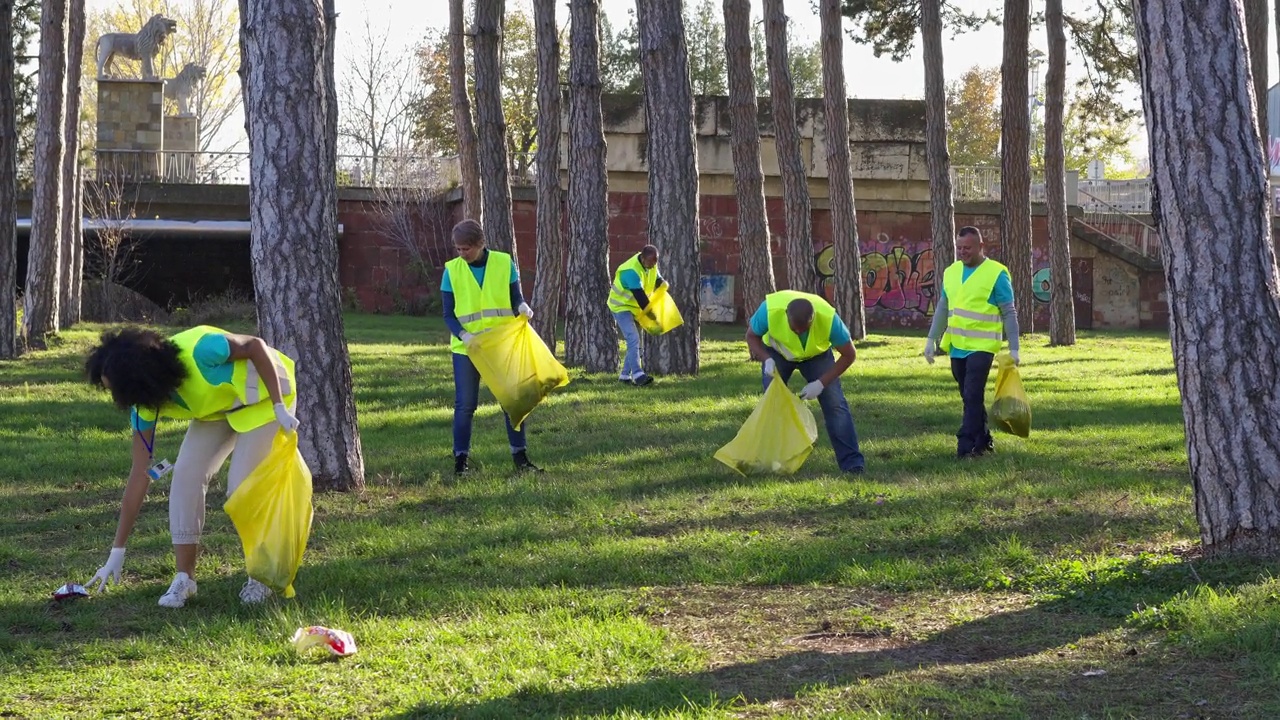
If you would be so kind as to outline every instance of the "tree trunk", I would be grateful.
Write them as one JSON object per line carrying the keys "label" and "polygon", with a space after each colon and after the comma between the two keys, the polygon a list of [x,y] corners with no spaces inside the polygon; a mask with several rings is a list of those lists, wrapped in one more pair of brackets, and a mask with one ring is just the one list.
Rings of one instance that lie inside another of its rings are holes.
{"label": "tree trunk", "polygon": [[[1154,216],[1159,233],[1171,314],[1171,342],[1182,402],[1195,504],[1204,550],[1210,554],[1235,551],[1272,554],[1280,550],[1280,498],[1273,483],[1280,477],[1280,369],[1269,349],[1280,345],[1280,302],[1275,251],[1270,241],[1266,174],[1257,128],[1250,111],[1250,59],[1245,50],[1243,14],[1238,3],[1169,0],[1135,4],[1141,82],[1149,138]],[[1205,273],[1206,268],[1233,267],[1232,273]]]}
{"label": "tree trunk", "polygon": [[805,164],[802,158],[796,117],[794,92],[788,61],[786,18],[782,0],[764,0],[766,51],[770,78],[771,104],[775,129],[775,141],[783,188],[786,224],[786,246],[789,288],[806,292],[821,293],[822,289],[817,272],[811,230],[811,207]]}
{"label": "tree trunk", "polygon": [[17,194],[17,153],[16,100],[14,91],[15,67],[13,38],[14,0],[0,0],[0,359],[11,359],[18,356],[19,350],[16,328],[17,313],[16,300],[17,278],[16,208]]}
{"label": "tree trunk", "polygon": [[609,291],[608,182],[605,160],[606,147],[603,129],[599,67],[599,0],[575,0],[570,6],[571,18],[569,178],[569,208],[570,249],[568,259],[568,276],[565,351],[565,365],[585,368],[589,372],[613,372],[617,369],[618,351],[617,333],[606,303]]}
{"label": "tree trunk", "polygon": [[1048,38],[1048,66],[1046,77],[1045,155],[1044,160],[1049,237],[1051,290],[1050,297],[1050,345],[1075,345],[1075,317],[1071,270],[1070,238],[1066,202],[1064,116],[1066,41],[1064,29],[1062,0],[1046,0],[1046,26]]}
{"label": "tree trunk", "polygon": [[41,7],[39,81],[38,87],[33,175],[32,220],[24,300],[23,333],[27,347],[44,349],[46,335],[58,331],[61,278],[61,214],[63,178],[66,62],[66,16],[68,0],[45,0]]}
{"label": "tree trunk", "polygon": [[942,38],[941,0],[921,0],[921,31],[925,73],[926,157],[929,175],[933,263],[933,285],[935,289],[935,301],[940,294],[942,272],[955,261],[954,207],[948,139],[946,92]]}
{"label": "tree trunk", "polygon": [[536,309],[534,328],[554,352],[565,271],[564,246],[562,232],[562,202],[560,182],[561,94],[559,84],[560,45],[555,16],[555,0],[535,0],[534,16],[538,69],[537,101],[538,105],[537,136],[540,140],[536,150],[537,221],[536,272],[533,293],[533,305]]}
{"label": "tree trunk", "polygon": [[86,19],[85,14],[85,0],[70,0],[68,11],[67,65],[64,135],[65,151],[62,166],[61,257],[62,267],[60,289],[60,327],[67,328],[80,322],[82,280],[77,268],[82,268],[83,246],[82,217],[78,200],[80,195],[79,120],[81,101],[80,89]]}
{"label": "tree trunk", "polygon": [[843,63],[841,0],[820,0],[821,43],[825,117],[827,128],[827,165],[834,266],[834,304],[840,316],[846,323],[854,340],[860,340],[866,337],[866,325],[860,252],[855,201],[850,166],[850,151],[848,127],[848,103]]}
{"label": "tree trunk", "polygon": [[465,216],[483,223],[480,165],[477,146],[478,140],[473,123],[467,83],[463,0],[450,0],[449,11],[450,24],[449,71],[454,118],[458,137],[459,159]]}
{"label": "tree trunk", "polygon": [[1004,0],[1004,40],[1001,76],[1002,94],[1001,117],[1001,240],[1004,262],[1008,266],[1013,286],[1021,334],[1031,333],[1034,329],[1034,298],[1032,291],[1031,209],[1030,204],[1030,136],[1028,74],[1029,16],[1029,0]]}
{"label": "tree trunk", "polygon": [[678,328],[644,342],[644,367],[652,374],[697,374],[699,369],[700,315],[700,240],[698,215],[699,189],[692,95],[681,0],[641,0],[637,1],[641,69],[644,82],[648,172],[648,235],[651,243],[660,250],[670,295],[687,321]]}
{"label": "tree trunk", "polygon": [[760,148],[760,137],[750,27],[750,0],[724,0],[725,46],[727,65],[730,122],[735,185],[738,208],[739,251],[744,303],[748,317],[776,288],[772,263],[771,244],[766,216]]}
{"label": "tree trunk", "polygon": [[475,88],[479,146],[479,164],[485,181],[482,188],[484,227],[487,244],[495,249],[510,253],[518,266],[512,218],[508,160],[506,142],[506,126],[502,104],[502,88],[501,46],[505,0],[475,0]]}
{"label": "tree trunk", "polygon": [[1253,89],[1256,98],[1257,114],[1257,122],[1264,148],[1264,156],[1269,148],[1267,116],[1268,68],[1269,63],[1268,40],[1268,0],[1243,0]]}
{"label": "tree trunk", "polygon": [[260,334],[273,346],[297,360],[301,428],[300,447],[318,487],[355,490],[363,488],[363,463],[339,293],[334,148],[333,83],[329,39],[332,15],[326,18],[318,5],[280,0],[249,1],[242,36],[248,80],[245,108],[250,128],[250,175],[251,255]]}

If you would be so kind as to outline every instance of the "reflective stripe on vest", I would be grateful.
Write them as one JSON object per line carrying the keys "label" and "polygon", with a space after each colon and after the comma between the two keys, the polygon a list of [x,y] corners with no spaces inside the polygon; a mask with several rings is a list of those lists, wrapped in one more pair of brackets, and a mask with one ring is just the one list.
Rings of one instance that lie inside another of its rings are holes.
{"label": "reflective stripe on vest", "polygon": [[641,257],[638,253],[620,265],[615,271],[608,302],[611,312],[618,312],[629,311],[637,313],[643,310],[636,301],[633,292],[623,286],[621,278],[624,271],[629,270],[635,271],[641,280],[641,288],[647,295],[651,296],[656,288],[657,274],[656,268],[645,268],[641,261]]}
{"label": "reflective stripe on vest", "polygon": [[[766,297],[765,302],[769,328],[763,340],[768,346],[776,350],[788,361],[798,361],[814,358],[831,348],[830,336],[836,313],[835,308],[823,298],[814,294],[788,290],[772,293]],[[807,343],[801,344],[799,336],[791,330],[786,314],[787,306],[796,299],[807,299],[814,307],[814,320],[808,332]]]}
{"label": "reflective stripe on vest", "polygon": [[949,308],[947,329],[942,339],[942,350],[947,351],[953,348],[960,350],[996,353],[1001,349],[1003,337],[1003,324],[998,308],[990,303],[990,295],[1001,273],[1008,271],[1003,265],[993,259],[986,259],[972,271],[967,280],[963,278],[964,262],[956,261],[944,271],[943,284]]}
{"label": "reflective stripe on vest", "polygon": [[[474,334],[506,322],[515,317],[515,311],[511,308],[510,289],[513,261],[509,254],[488,249],[483,286],[477,282],[471,268],[464,258],[459,257],[449,261],[446,265],[454,295],[456,316],[465,331]],[[451,352],[466,355],[466,346],[458,337],[451,337]]]}

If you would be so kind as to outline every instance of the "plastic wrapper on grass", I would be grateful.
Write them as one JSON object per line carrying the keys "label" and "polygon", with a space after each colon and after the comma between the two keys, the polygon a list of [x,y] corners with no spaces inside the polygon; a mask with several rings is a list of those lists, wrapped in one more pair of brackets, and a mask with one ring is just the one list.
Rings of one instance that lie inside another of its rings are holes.
{"label": "plastic wrapper on grass", "polygon": [[309,626],[297,630],[291,640],[296,651],[301,654],[313,648],[325,646],[331,655],[341,657],[349,656],[357,652],[356,644],[351,634],[345,631],[319,626]]}

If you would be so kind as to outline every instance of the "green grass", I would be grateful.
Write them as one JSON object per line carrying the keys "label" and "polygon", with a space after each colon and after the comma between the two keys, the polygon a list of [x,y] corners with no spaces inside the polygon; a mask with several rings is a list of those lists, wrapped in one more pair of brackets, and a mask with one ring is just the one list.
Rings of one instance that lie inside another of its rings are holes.
{"label": "green grass", "polygon": [[[128,461],[126,418],[78,379],[80,361],[100,327],[65,332],[53,349],[0,367],[0,717],[956,717],[1270,717],[1280,715],[1280,608],[1275,563],[1199,559],[1178,395],[1166,336],[1085,333],[1076,348],[1050,350],[1039,336],[1024,340],[1023,378],[1031,398],[1034,426],[1029,440],[1000,435],[997,455],[961,465],[952,459],[960,403],[945,364],[925,365],[916,336],[876,335],[863,342],[845,384],[869,468],[856,482],[840,475],[824,432],[807,464],[795,476],[739,476],[711,458],[733,436],[759,397],[758,367],[747,363],[739,328],[706,328],[700,377],[664,378],[646,389],[622,387],[610,376],[581,375],[536,410],[529,422],[531,457],[549,471],[538,478],[513,474],[499,411],[490,401],[477,413],[473,449],[483,471],[456,482],[451,476],[452,385],[444,327],[436,320],[354,315],[347,319],[368,480],[366,492],[317,494],[315,524],[296,599],[245,609],[235,596],[243,578],[239,542],[222,509],[222,477],[211,488],[199,595],[181,612],[155,606],[172,575],[164,482],[153,488],[128,549],[125,586],[86,600],[54,605],[48,594],[65,580],[84,582],[107,556]],[[295,629],[313,623],[349,630],[361,651],[343,661],[297,656],[287,642]],[[158,433],[158,455],[175,457],[184,426],[166,422]]]}

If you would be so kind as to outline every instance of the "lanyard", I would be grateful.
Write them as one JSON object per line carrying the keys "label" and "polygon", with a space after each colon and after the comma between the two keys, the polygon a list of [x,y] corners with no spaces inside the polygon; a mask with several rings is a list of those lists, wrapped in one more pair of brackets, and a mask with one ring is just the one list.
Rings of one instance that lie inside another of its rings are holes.
{"label": "lanyard", "polygon": [[149,459],[154,459],[154,454],[153,450],[154,446],[155,433],[159,418],[157,413],[156,424],[151,428],[150,441],[140,429],[138,434],[149,454]]}

